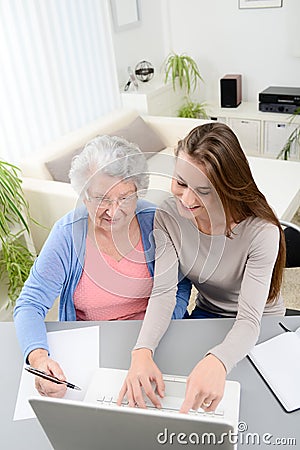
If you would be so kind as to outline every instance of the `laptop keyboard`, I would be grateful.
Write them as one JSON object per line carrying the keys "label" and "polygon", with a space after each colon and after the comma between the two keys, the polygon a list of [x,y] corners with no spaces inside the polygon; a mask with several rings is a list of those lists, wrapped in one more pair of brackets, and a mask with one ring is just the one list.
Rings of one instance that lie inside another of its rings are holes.
{"label": "laptop keyboard", "polygon": [[[147,408],[154,411],[167,412],[179,412],[181,406],[182,400],[181,398],[169,396],[167,396],[160,400],[162,405],[161,409],[155,408],[148,398],[144,398]],[[197,410],[190,410],[188,414],[193,415],[197,415],[215,417],[221,418],[224,417],[224,411],[220,409],[212,412],[207,412],[200,408]],[[101,394],[97,396],[97,402],[106,406],[116,406],[117,402],[117,397],[110,395]],[[128,402],[125,398],[122,402],[121,407],[128,407]]]}

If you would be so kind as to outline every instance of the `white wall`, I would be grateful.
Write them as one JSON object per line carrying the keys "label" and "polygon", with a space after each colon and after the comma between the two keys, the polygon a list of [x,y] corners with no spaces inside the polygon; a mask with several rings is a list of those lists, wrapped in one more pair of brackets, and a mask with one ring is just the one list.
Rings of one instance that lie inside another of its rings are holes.
{"label": "white wall", "polygon": [[115,31],[113,27],[113,38],[116,62],[120,87],[123,88],[128,78],[127,66],[131,66],[133,70],[137,63],[142,60],[147,60],[153,64],[155,72],[155,79],[159,76],[163,61],[166,55],[165,50],[165,29],[162,17],[162,12],[163,6],[161,0],[140,0],[141,22],[137,27],[123,31]]}
{"label": "white wall", "polygon": [[300,86],[300,45],[298,32],[300,21],[300,0],[283,0],[283,8],[251,9],[238,9],[238,0],[142,0],[142,22],[140,27],[126,32],[114,33],[114,42],[119,79],[123,82],[128,65],[147,58],[159,68],[170,50],[180,53],[185,52],[195,58],[205,81],[200,87],[199,99],[219,102],[219,79],[227,73],[241,73],[243,85],[243,101],[257,101],[258,92],[271,85]]}

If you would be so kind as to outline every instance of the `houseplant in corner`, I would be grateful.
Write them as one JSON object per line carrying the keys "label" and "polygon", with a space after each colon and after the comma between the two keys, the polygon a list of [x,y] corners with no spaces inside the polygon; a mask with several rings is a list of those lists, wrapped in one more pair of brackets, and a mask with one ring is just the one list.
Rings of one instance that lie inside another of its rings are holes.
{"label": "houseplant in corner", "polygon": [[[290,156],[292,145],[296,145],[300,146],[300,124],[292,131],[283,147],[277,157],[277,159],[281,159],[288,160]],[[294,112],[290,119],[289,123],[292,123],[295,117],[300,114],[300,107],[298,107]]]}
{"label": "houseplant in corner", "polygon": [[18,175],[19,168],[7,162],[0,160],[0,281],[7,281],[9,302],[6,306],[12,306],[19,295],[24,283],[27,278],[35,256],[22,241],[22,237],[25,233],[29,233],[29,222],[31,219],[29,212],[29,207],[22,190],[22,182]]}
{"label": "houseplant in corner", "polygon": [[196,62],[193,58],[185,54],[180,55],[173,52],[166,58],[165,65],[165,84],[171,79],[173,89],[175,92],[177,87],[185,91],[185,102],[179,110],[178,115],[179,117],[200,118],[207,118],[205,110],[205,104],[193,101],[191,98],[190,94],[195,91],[198,86],[199,82],[203,80]]}

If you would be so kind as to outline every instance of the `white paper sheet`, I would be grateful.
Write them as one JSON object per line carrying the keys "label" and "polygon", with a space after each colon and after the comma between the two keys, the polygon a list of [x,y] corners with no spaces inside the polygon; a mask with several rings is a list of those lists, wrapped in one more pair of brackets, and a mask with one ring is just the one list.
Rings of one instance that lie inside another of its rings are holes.
{"label": "white paper sheet", "polygon": [[[62,368],[68,381],[82,388],[81,391],[71,389],[67,389],[65,399],[82,400],[84,397],[90,380],[95,371],[99,366],[99,326],[89,327],[51,332],[47,333],[49,347],[52,359],[56,360]],[[35,376],[23,370],[21,376],[13,421],[36,417],[28,401],[28,398],[39,395],[35,387]]]}

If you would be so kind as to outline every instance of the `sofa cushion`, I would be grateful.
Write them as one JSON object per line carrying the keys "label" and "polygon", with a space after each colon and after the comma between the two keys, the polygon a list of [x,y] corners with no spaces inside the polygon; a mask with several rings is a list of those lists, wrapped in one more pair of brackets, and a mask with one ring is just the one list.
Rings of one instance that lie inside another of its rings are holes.
{"label": "sofa cushion", "polygon": [[150,201],[158,205],[160,205],[164,200],[170,196],[172,179],[175,166],[175,162],[174,147],[169,147],[154,155],[148,162],[148,168],[150,176],[148,189],[145,198]]}
{"label": "sofa cushion", "polygon": [[72,158],[77,155],[82,151],[83,147],[81,147],[64,154],[64,155],[49,161],[45,162],[45,164],[52,177],[54,181],[58,181],[68,183],[70,182],[69,175],[71,164]]}
{"label": "sofa cushion", "polygon": [[157,153],[165,148],[165,144],[161,139],[145,121],[139,116],[135,120],[125,127],[110,133],[109,132],[110,136],[116,136],[121,137],[132,143],[136,144],[145,155],[147,159],[154,155],[152,153]]}
{"label": "sofa cushion", "polygon": [[[139,115],[136,119],[123,128],[110,132],[108,135],[122,137],[128,141],[136,144],[145,155],[147,159],[166,147],[160,137],[152,130]],[[83,147],[68,152],[64,155],[47,162],[45,164],[54,181],[70,182],[68,173],[69,174],[72,158],[77,155],[82,151]]]}

